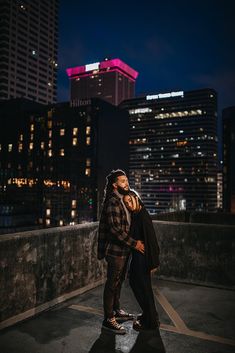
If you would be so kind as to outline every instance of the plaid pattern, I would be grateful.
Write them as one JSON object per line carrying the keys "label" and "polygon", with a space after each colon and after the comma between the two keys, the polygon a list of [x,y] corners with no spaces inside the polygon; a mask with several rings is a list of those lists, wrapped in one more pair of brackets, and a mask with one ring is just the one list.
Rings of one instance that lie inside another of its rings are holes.
{"label": "plaid pattern", "polygon": [[126,213],[119,197],[114,192],[106,203],[103,208],[101,215],[98,232],[98,259],[102,259],[106,256],[121,257],[125,257],[130,254],[130,250],[136,246],[136,240],[135,240],[129,236],[129,225],[127,219]]}

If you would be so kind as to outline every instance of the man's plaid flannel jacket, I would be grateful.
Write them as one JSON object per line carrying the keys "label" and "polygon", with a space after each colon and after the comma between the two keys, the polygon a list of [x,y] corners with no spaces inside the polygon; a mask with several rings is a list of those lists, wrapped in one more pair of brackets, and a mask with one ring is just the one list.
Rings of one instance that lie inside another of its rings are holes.
{"label": "man's plaid flannel jacket", "polygon": [[135,248],[136,244],[136,240],[135,240],[129,236],[129,225],[127,219],[126,213],[122,204],[121,200],[117,194],[113,192],[110,198],[106,202],[103,207],[100,220],[98,231],[98,259],[102,259],[106,256],[121,257],[125,257],[129,255],[131,248]]}

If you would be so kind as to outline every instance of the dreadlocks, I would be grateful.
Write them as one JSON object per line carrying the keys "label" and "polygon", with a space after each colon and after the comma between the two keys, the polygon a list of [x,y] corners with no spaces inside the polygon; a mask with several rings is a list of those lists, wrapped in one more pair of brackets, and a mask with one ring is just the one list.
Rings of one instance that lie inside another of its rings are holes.
{"label": "dreadlocks", "polygon": [[115,170],[112,170],[109,175],[106,176],[106,183],[104,192],[103,205],[107,202],[111,195],[113,191],[113,186],[112,184],[116,182],[118,177],[123,175],[126,176],[126,174],[123,170],[119,169]]}

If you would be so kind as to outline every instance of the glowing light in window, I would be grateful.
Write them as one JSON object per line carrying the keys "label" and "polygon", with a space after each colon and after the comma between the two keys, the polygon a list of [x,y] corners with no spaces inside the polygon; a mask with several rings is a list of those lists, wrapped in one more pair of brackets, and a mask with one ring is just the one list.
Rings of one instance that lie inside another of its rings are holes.
{"label": "glowing light in window", "polygon": [[74,128],[73,129],[73,136],[77,136],[78,132],[78,128],[76,127]]}
{"label": "glowing light in window", "polygon": [[85,170],[85,174],[86,176],[90,176],[91,174],[91,169],[90,168],[86,168]]}
{"label": "glowing light in window", "polygon": [[75,146],[77,145],[78,141],[78,139],[77,138],[73,138],[72,141],[72,145]]}
{"label": "glowing light in window", "polygon": [[143,108],[133,109],[129,110],[129,113],[132,114],[140,114],[140,113],[142,114],[150,112],[152,112],[152,109],[147,107],[148,108]]}

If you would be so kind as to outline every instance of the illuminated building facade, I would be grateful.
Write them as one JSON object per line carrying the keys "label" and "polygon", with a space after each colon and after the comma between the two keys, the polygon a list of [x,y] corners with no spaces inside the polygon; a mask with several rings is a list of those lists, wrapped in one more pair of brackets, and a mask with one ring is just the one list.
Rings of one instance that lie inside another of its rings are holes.
{"label": "illuminated building facade", "polygon": [[[12,101],[5,102],[0,105],[0,114],[1,122],[6,121],[5,130],[0,132],[0,157],[1,163],[0,194],[1,198],[0,207],[5,212],[7,207],[26,205],[27,209],[32,211],[35,224],[40,224],[44,226],[59,226],[97,220],[102,200],[105,183],[105,176],[114,168],[128,169],[128,114],[108,103],[99,99],[89,99],[91,100],[80,101],[79,105],[71,107],[69,103],[63,103],[46,107],[40,105],[33,109],[19,108],[26,102],[20,100],[14,108]],[[1,218],[6,220],[6,216]]]}
{"label": "illuminated building facade", "polygon": [[115,59],[105,59],[104,61],[86,65],[67,69],[67,74],[70,80],[71,93],[71,97],[70,99],[73,104],[82,99],[88,99],[92,97],[98,97],[114,105],[117,105],[124,100],[134,97],[135,91],[135,83],[138,73],[124,62],[117,58]]}
{"label": "illuminated building facade", "polygon": [[224,109],[222,114],[223,126],[223,199],[224,211],[235,213],[235,107],[229,107]]}
{"label": "illuminated building facade", "polygon": [[26,0],[15,1],[7,0],[0,0],[0,7],[1,18],[0,27],[0,100],[22,97],[45,104],[56,102],[57,88],[57,63],[58,41],[58,0],[53,0],[49,1],[43,0],[36,0],[32,1]]}
{"label": "illuminated building facade", "polygon": [[130,124],[129,157],[129,174],[131,186],[138,191],[150,213],[157,213],[167,211],[185,210],[194,211],[215,211],[217,207],[217,100],[216,92],[210,88],[196,91],[162,93],[133,99],[123,102],[120,107],[128,111]]}

